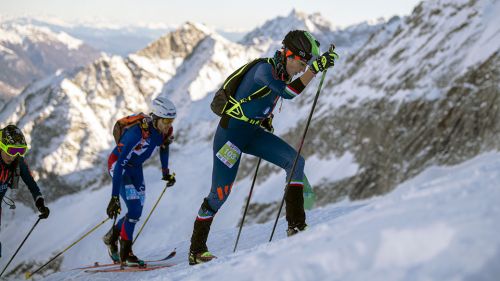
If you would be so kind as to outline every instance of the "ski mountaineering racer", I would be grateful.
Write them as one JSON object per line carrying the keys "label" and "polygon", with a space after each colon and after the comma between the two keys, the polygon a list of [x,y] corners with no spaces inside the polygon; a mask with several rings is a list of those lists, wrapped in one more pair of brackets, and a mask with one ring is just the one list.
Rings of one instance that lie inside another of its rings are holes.
{"label": "ski mountaineering racer", "polygon": [[[28,147],[23,133],[16,125],[9,125],[0,130],[0,155],[0,202],[1,204],[6,193],[9,188],[14,189],[18,187],[19,178],[22,178],[23,181],[27,186],[35,202],[35,204],[40,213],[39,218],[41,219],[45,219],[49,216],[50,210],[45,205],[44,199],[37,184],[33,178],[28,165],[24,157],[28,151]],[[0,203],[0,224],[1,226],[1,213],[2,209]],[[1,256],[1,242],[0,244],[0,258]]]}
{"label": "ski mountaineering racer", "polygon": [[[159,147],[159,151],[163,178],[169,188],[176,183],[175,174],[171,174],[168,167],[169,151],[169,145],[173,139],[173,129],[172,124],[176,116],[176,109],[173,103],[162,95],[152,101],[152,112],[149,116],[141,113],[129,116],[119,120],[115,126],[113,133],[117,144],[111,153],[108,160],[108,170],[112,178],[112,189],[111,198],[107,208],[107,213],[110,218],[116,217],[121,212],[119,194],[127,205],[127,212],[109,231],[103,238],[111,258],[115,262],[120,262],[124,265],[131,266],[141,266],[145,263],[133,254],[132,245],[134,229],[141,216],[145,199],[145,187],[142,164],[151,157],[152,153]],[[120,248],[118,252],[118,239],[120,243]]]}
{"label": "ski mountaineering racer", "polygon": [[[195,219],[188,260],[190,265],[207,262],[216,257],[208,251],[206,243],[213,219],[230,194],[239,166],[241,153],[246,153],[259,157],[280,167],[286,171],[287,176],[292,178],[286,194],[286,217],[288,224],[287,234],[292,235],[307,228],[304,206],[303,188],[305,180],[304,169],[305,159],[300,155],[295,171],[291,171],[297,151],[284,141],[272,133],[272,112],[280,98],[289,99],[297,97],[317,74],[333,66],[338,55],[332,50],[319,56],[319,42],[308,32],[300,30],[295,30],[290,32],[284,37],[282,49],[276,51],[274,57],[255,61],[248,68],[246,73],[242,74],[246,64],[226,80],[225,84],[230,83],[233,78],[243,75],[240,83],[233,97],[229,97],[230,107],[225,106],[221,113],[221,118],[214,137],[213,148],[213,167],[210,193],[203,201]],[[291,81],[292,77],[302,72],[301,76]]]}

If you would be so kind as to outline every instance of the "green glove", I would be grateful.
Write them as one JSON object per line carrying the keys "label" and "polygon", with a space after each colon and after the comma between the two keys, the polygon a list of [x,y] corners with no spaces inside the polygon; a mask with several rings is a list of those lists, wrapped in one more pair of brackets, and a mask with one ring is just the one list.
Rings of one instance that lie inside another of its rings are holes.
{"label": "green glove", "polygon": [[339,58],[338,54],[334,51],[332,50],[326,52],[322,55],[311,62],[310,67],[311,71],[315,74],[319,73],[317,72],[322,72],[329,68],[334,66],[335,60]]}

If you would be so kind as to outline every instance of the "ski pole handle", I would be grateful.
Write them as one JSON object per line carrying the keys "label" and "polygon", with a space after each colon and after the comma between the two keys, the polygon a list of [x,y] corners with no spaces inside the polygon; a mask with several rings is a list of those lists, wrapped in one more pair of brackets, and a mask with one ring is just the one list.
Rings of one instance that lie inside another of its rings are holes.
{"label": "ski pole handle", "polygon": [[335,48],[335,46],[332,42],[332,44],[330,44],[329,50],[330,54],[332,52],[334,52]]}

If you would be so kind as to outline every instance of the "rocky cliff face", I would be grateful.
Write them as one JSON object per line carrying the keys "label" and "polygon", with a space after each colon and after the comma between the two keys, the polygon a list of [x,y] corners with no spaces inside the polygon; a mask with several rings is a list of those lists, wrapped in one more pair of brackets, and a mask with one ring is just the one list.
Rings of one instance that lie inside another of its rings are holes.
{"label": "rocky cliff face", "polygon": [[[394,27],[390,24],[372,36],[368,42],[353,55],[345,59],[342,69],[333,69],[320,97],[320,101],[302,153],[307,158],[316,157],[322,159],[339,157],[350,152],[359,166],[357,173],[340,180],[330,180],[328,174],[315,182],[319,205],[324,205],[347,197],[351,199],[362,199],[389,192],[398,184],[416,175],[431,165],[455,165],[486,151],[500,149],[500,28],[493,14],[500,9],[498,2],[490,1],[434,1],[420,3],[411,15]],[[276,215],[277,203],[257,204],[252,207],[251,216],[258,222],[263,222]],[[304,119],[286,133],[285,138],[291,143],[297,143],[303,131]],[[265,165],[262,173],[269,174],[277,172],[276,168]],[[253,172],[250,164],[242,177]],[[343,172],[340,170],[331,170],[332,174]],[[304,102],[306,106],[309,111],[310,103]]]}

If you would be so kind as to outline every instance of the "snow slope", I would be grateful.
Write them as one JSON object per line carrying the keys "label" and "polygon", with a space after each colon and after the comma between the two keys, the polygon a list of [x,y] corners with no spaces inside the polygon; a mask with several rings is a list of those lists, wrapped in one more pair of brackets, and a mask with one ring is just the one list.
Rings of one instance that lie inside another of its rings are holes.
{"label": "snow slope", "polygon": [[[86,264],[90,264],[97,260],[106,261],[106,254],[99,237],[106,231],[102,228],[66,253],[61,272],[45,277],[46,281],[67,280],[284,280],[496,280],[500,273],[500,237],[497,232],[500,226],[500,188],[500,152],[490,152],[453,167],[433,167],[401,185],[390,194],[364,201],[350,202],[345,201],[306,213],[310,227],[305,233],[285,239],[285,221],[281,219],[273,243],[267,244],[272,223],[248,226],[243,230],[238,252],[231,254],[238,228],[220,224],[214,228],[208,242],[209,247],[219,258],[210,264],[191,267],[186,262],[189,235],[177,227],[180,223],[191,229],[195,211],[187,208],[172,208],[174,203],[186,187],[182,182],[167,192],[165,197],[136,246],[135,253],[143,257],[162,257],[172,248],[177,246],[178,254],[172,261],[178,265],[167,269],[141,273],[105,273],[91,274],[69,269]],[[101,219],[107,195],[102,189],[88,194],[66,197],[54,203],[51,207],[68,210],[63,214],[56,214],[34,231],[32,239],[27,242],[24,251],[28,249],[39,258],[49,254],[38,252],[40,238],[44,236],[44,243],[58,244],[62,248],[76,238],[75,229],[82,233]],[[19,243],[22,235],[17,235],[7,226],[6,245]],[[152,192],[146,210],[150,208],[161,187],[158,181],[150,183]],[[16,229],[27,229],[35,218],[33,217]],[[73,214],[79,213],[78,223],[73,220]],[[15,214],[30,217],[23,210]],[[5,248],[4,253],[11,253],[13,248]],[[81,212],[83,205],[88,212]],[[187,220],[184,213],[190,213]]]}

